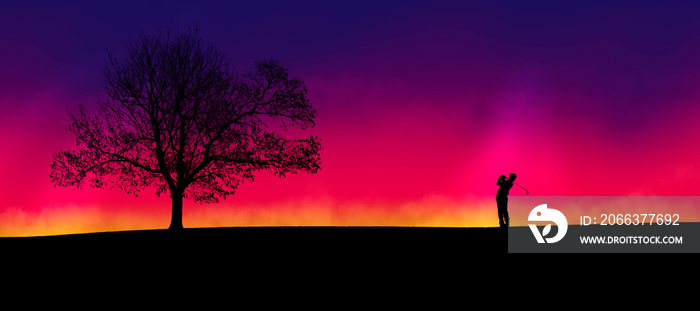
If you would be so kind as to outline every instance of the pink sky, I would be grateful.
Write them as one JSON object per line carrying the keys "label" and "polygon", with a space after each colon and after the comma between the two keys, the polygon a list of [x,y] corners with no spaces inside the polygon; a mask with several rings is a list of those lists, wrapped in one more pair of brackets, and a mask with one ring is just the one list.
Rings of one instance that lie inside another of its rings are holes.
{"label": "pink sky", "polygon": [[[149,12],[134,12],[129,25],[117,18],[120,8],[111,13],[95,4],[73,5],[0,6],[0,130],[0,235],[21,235],[168,227],[170,202],[145,190],[138,198],[113,190],[54,188],[48,177],[52,153],[73,148],[76,141],[66,129],[65,111],[80,104],[91,106],[104,93],[101,69],[107,58],[105,47],[122,54],[126,40],[140,30],[152,31],[170,23],[198,23],[203,35],[231,56],[242,71],[257,57],[275,56],[288,64],[291,73],[304,79],[318,112],[317,126],[304,134],[322,137],[322,170],[316,175],[293,175],[280,180],[262,172],[253,184],[243,184],[236,195],[219,204],[201,205],[186,201],[184,226],[271,225],[401,225],[496,226],[495,182],[500,174],[518,173],[518,183],[531,190],[528,198],[518,187],[511,190],[512,202],[530,202],[534,197],[653,196],[694,196],[698,195],[700,142],[700,94],[694,84],[698,77],[700,41],[695,30],[699,19],[684,7],[602,4],[551,4],[538,10],[512,5],[437,3],[426,2],[399,7],[358,3],[352,7],[303,5],[299,8],[278,7],[262,16],[254,7],[241,9],[246,17],[234,22],[211,6],[192,4],[166,8],[155,3]],[[692,199],[676,208],[687,216],[682,221],[698,221]]]}

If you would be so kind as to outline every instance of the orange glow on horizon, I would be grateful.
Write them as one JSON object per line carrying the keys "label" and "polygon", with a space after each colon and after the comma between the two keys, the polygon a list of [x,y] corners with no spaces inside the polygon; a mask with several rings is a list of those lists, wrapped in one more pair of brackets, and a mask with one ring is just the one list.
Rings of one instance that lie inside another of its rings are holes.
{"label": "orange glow on horizon", "polygon": [[[309,199],[262,205],[248,204],[238,204],[234,201],[225,201],[219,204],[204,205],[186,202],[182,221],[186,228],[207,227],[288,226],[389,226],[412,227],[493,227],[498,226],[495,199],[470,197],[457,200],[442,196],[425,196],[421,201],[398,203],[370,203],[358,201],[337,202],[327,198]],[[165,206],[157,212],[145,213],[131,207],[116,207],[102,208],[92,205],[49,206],[36,214],[19,208],[7,208],[0,216],[0,237],[59,235],[64,234],[153,229],[166,229],[170,220],[169,206]],[[559,209],[567,218],[569,224],[578,224],[580,215],[597,217],[601,214],[664,213],[680,214],[679,222],[698,222],[700,218],[696,207],[700,207],[700,197],[601,196],[597,197],[535,196],[512,196],[509,202],[509,212],[512,226],[527,226],[527,216],[533,207],[546,202],[550,208]]]}
{"label": "orange glow on horizon", "polygon": [[[183,223],[186,228],[207,227],[284,226],[363,226],[448,227],[484,227],[497,225],[493,209],[488,202],[469,199],[460,202],[439,196],[429,196],[419,202],[410,202],[398,204],[352,202],[338,203],[328,199],[305,200],[280,204],[256,205],[237,205],[233,202],[207,205],[186,202],[183,214]],[[141,213],[133,209],[113,207],[101,209],[96,206],[69,205],[62,207],[46,207],[38,213],[31,213],[18,208],[7,209],[0,217],[0,236],[8,237],[21,236],[38,236],[96,232],[155,229],[164,229],[168,227],[170,219],[170,210],[165,208],[159,213]]]}

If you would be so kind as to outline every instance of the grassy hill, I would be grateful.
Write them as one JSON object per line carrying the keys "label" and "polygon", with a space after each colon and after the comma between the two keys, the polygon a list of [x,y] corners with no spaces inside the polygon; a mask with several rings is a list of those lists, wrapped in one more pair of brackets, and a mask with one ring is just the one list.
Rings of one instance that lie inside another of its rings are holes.
{"label": "grassy hill", "polygon": [[258,269],[283,265],[291,266],[340,265],[371,266],[401,264],[423,265],[429,263],[462,265],[465,261],[481,260],[484,256],[505,254],[507,250],[507,236],[497,228],[378,227],[228,227],[224,228],[189,228],[179,232],[170,232],[166,230],[144,230],[32,237],[0,237],[0,247],[3,251],[5,261],[33,262],[39,265],[53,264],[59,266],[66,264],[75,268],[80,262],[93,263],[103,263],[103,266],[134,267],[169,264],[188,265],[243,266]]}
{"label": "grassy hill", "polygon": [[360,253],[373,252],[388,253],[393,251],[404,252],[424,251],[428,250],[446,254],[469,251],[505,253],[507,249],[507,239],[498,228],[449,228],[427,227],[226,227],[222,228],[188,228],[180,232],[170,232],[166,230],[140,230],[29,237],[0,237],[0,247],[7,249],[17,248],[40,249],[62,249],[80,252],[103,250],[123,250],[127,252],[142,251],[151,253],[166,252],[178,249],[193,249],[217,252],[226,250],[275,252],[295,252],[352,251]]}

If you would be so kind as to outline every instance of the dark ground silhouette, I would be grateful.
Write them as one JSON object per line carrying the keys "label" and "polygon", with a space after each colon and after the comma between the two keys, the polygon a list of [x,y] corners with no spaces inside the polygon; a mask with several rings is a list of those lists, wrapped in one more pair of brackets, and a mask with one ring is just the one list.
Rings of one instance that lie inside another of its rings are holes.
{"label": "dark ground silhouette", "polygon": [[[113,299],[147,296],[159,301],[191,296],[190,290],[183,292],[183,288],[206,291],[206,300],[221,296],[229,303],[237,303],[247,297],[264,297],[258,303],[271,301],[284,303],[328,300],[326,293],[341,294],[343,299],[330,302],[336,304],[346,300],[376,302],[372,295],[391,296],[393,302],[397,294],[411,302],[413,298],[405,290],[410,289],[421,297],[427,295],[421,288],[450,287],[453,293],[439,292],[442,300],[446,295],[463,301],[465,292],[474,296],[474,286],[490,291],[496,281],[500,285],[507,276],[514,278],[513,271],[520,271],[518,262],[511,262],[507,253],[507,238],[499,228],[365,227],[229,227],[225,228],[186,228],[180,232],[165,229],[96,233],[38,237],[0,238],[1,262],[14,273],[38,286],[49,287],[43,280],[60,280],[63,289],[75,292],[75,286],[63,283],[72,280]],[[165,294],[163,288],[177,288],[181,294]],[[294,296],[292,300],[282,297],[280,293]],[[32,278],[26,275],[31,270]]]}
{"label": "dark ground silhouette", "polygon": [[299,265],[308,267],[312,262],[323,266],[330,265],[337,269],[347,266],[372,266],[397,263],[420,265],[433,264],[461,266],[468,262],[507,254],[507,235],[498,228],[445,228],[423,227],[228,227],[224,228],[187,228],[180,232],[173,232],[166,230],[145,230],[34,237],[0,237],[0,247],[7,258],[22,261],[26,259],[42,264],[44,259],[49,258],[54,262],[66,262],[70,265],[80,262],[99,262],[101,266],[136,266],[140,269],[154,263],[182,264],[188,266],[194,263],[209,265],[213,262],[227,266],[265,267],[283,265]]}
{"label": "dark ground silhouette", "polygon": [[[227,228],[187,228],[180,232],[172,232],[164,229],[97,233],[36,237],[0,238],[1,261],[9,274],[27,272],[58,280],[86,278],[100,284],[118,285],[123,292],[122,284],[142,286],[151,295],[153,280],[191,287],[206,285],[220,287],[242,285],[256,292],[267,291],[270,286],[303,291],[311,284],[336,290],[329,283],[353,288],[353,295],[365,295],[366,285],[379,287],[382,293],[391,287],[386,282],[399,282],[401,286],[447,286],[461,292],[473,293],[474,288],[492,289],[509,281],[514,291],[528,290],[527,282],[534,272],[575,271],[583,277],[609,268],[610,260],[578,260],[574,257],[553,257],[549,254],[508,254],[508,243],[522,243],[535,241],[528,227],[510,227],[508,236],[500,227],[477,228],[374,227],[231,227]],[[683,225],[685,242],[692,242],[700,230],[700,224]],[[621,273],[629,271],[638,276],[639,268],[618,268]],[[666,257],[668,264],[679,264],[678,257]],[[540,247],[558,247],[560,243]]]}

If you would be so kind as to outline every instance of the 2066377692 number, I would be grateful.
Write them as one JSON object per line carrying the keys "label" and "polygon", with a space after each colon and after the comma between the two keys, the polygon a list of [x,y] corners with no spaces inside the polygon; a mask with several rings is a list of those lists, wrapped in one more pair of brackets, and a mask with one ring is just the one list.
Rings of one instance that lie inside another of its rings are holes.
{"label": "2066377692 number", "polygon": [[679,214],[608,214],[601,214],[602,221],[601,221],[600,225],[646,225],[644,224],[653,225],[678,225]]}

